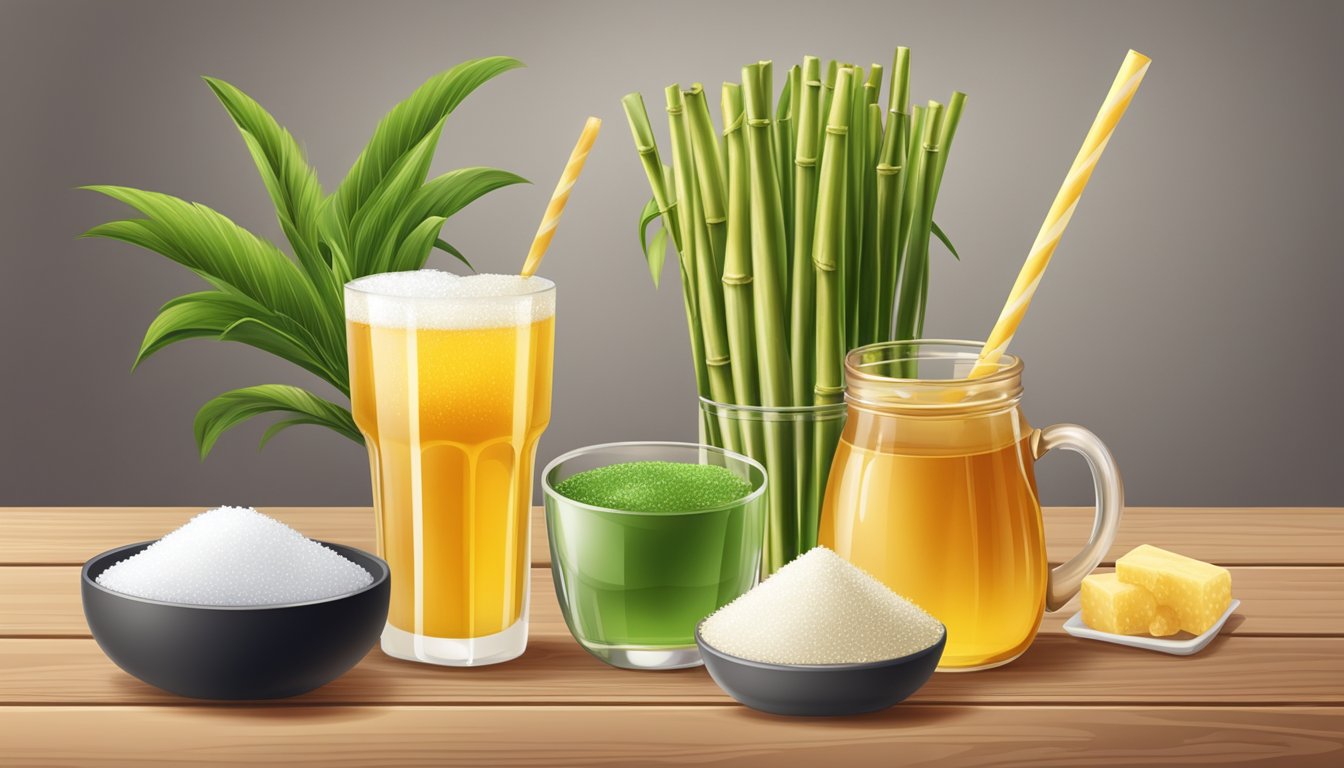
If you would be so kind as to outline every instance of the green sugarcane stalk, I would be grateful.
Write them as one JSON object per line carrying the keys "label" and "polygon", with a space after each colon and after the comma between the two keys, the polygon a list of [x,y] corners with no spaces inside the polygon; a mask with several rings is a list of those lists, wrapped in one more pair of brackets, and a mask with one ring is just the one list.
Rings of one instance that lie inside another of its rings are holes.
{"label": "green sugarcane stalk", "polygon": [[791,298],[791,327],[792,402],[797,405],[811,405],[814,399],[815,369],[815,319],[816,273],[812,253],[816,221],[817,165],[820,136],[817,126],[821,123],[820,107],[823,86],[819,79],[820,62],[816,57],[806,56],[803,65],[801,98],[796,100],[799,104],[798,142],[794,170],[794,257]]}
{"label": "green sugarcane stalk", "polygon": [[[764,133],[768,147],[768,157],[772,165],[771,172],[775,189],[775,196],[780,202],[780,209],[779,221],[786,240],[789,225],[782,206],[783,196],[783,184],[779,176],[779,165],[781,154],[775,143],[776,133],[773,117],[775,113],[773,102],[773,61],[761,59],[758,63],[758,76],[759,92],[764,100],[761,114],[766,126]],[[773,251],[775,266],[772,274],[779,278],[779,291],[782,298],[787,297],[789,289],[788,272],[789,246],[787,241]],[[784,347],[787,351],[787,335],[789,330],[786,325],[783,329],[784,337]],[[744,84],[744,101],[749,98]]]}
{"label": "green sugarcane stalk", "polygon": [[[793,159],[794,155],[792,118],[791,113],[792,91],[792,80],[787,78],[775,109],[775,120],[772,126],[772,145],[774,156],[776,177],[780,186],[780,195],[782,208],[786,213],[783,218],[785,230],[785,262],[782,274],[787,275],[791,273],[793,255],[792,250],[794,221],[792,215],[793,181]],[[784,286],[784,297],[787,305],[790,289],[789,282],[786,278]]]}
{"label": "green sugarcane stalk", "polygon": [[877,342],[880,324],[878,312],[881,276],[881,256],[878,251],[876,233],[878,226],[877,183],[876,179],[882,133],[881,107],[874,103],[868,105],[865,156],[863,188],[864,198],[863,231],[861,241],[861,260],[858,287],[859,318],[857,339],[851,345],[855,347]]}
{"label": "green sugarcane stalk", "polygon": [[672,153],[673,185],[677,200],[681,201],[682,209],[678,215],[681,248],[691,255],[690,261],[695,267],[699,266],[699,255],[694,253],[692,217],[689,210],[691,190],[694,186],[694,164],[687,121],[685,117],[684,100],[681,88],[674,84],[665,88],[666,112],[668,116],[670,140]]}
{"label": "green sugarcane stalk", "polygon": [[[732,358],[725,318],[724,297],[720,280],[713,272],[707,259],[697,266],[697,290],[699,303],[702,309],[701,326],[705,339],[706,363],[708,370],[711,398],[720,403],[737,403],[734,384]],[[729,450],[742,451],[740,432],[735,422],[721,414],[716,423],[707,425],[718,439],[710,441]],[[703,220],[703,210],[698,188],[692,187],[691,209],[696,221],[694,229],[696,252],[702,254],[710,252],[708,227]]]}
{"label": "green sugarcane stalk", "polygon": [[762,402],[765,406],[779,407],[791,405],[787,345],[771,341],[787,339],[787,333],[782,332],[787,314],[783,300],[784,277],[781,273],[779,255],[785,250],[783,212],[770,144],[771,132],[767,70],[763,63],[743,69],[743,93],[747,127],[746,144],[751,183],[750,191],[751,241],[755,327],[758,340]]}
{"label": "green sugarcane stalk", "polygon": [[[918,185],[922,185],[922,179],[916,179],[915,172],[921,154],[920,139],[923,134],[926,111],[925,106],[913,106],[905,149],[906,155],[906,172],[904,173],[900,237],[898,246],[902,255],[902,277],[904,272],[904,260],[908,254],[914,206],[918,196],[914,191]],[[909,337],[896,336],[899,339]]]}
{"label": "green sugarcane stalk", "polygon": [[680,200],[689,201],[690,210],[683,211],[680,220],[682,227],[682,242],[692,254],[690,259],[694,266],[693,280],[696,292],[700,329],[703,339],[710,398],[719,402],[733,403],[731,364],[724,321],[723,296],[718,286],[719,272],[715,265],[700,199],[699,184],[696,179],[694,153],[683,93],[679,86],[673,85],[665,90],[677,194]]}
{"label": "green sugarcane stalk", "polygon": [[945,109],[937,139],[938,150],[931,182],[932,199],[929,208],[931,220],[952,144],[965,102],[966,95],[958,91],[954,91]]}
{"label": "green sugarcane stalk", "polygon": [[817,142],[818,142],[818,163],[819,165],[825,152],[826,144],[824,139],[827,120],[834,97],[834,90],[839,66],[837,61],[831,60],[828,65],[826,78],[823,82],[821,108],[819,114]]}
{"label": "green sugarcane stalk", "polygon": [[[751,184],[750,193],[751,245],[753,274],[754,324],[757,340],[762,405],[782,408],[791,404],[787,339],[787,310],[784,303],[782,263],[779,257],[786,247],[783,209],[770,141],[769,66],[759,63],[743,68],[743,87],[747,130],[746,143]],[[765,457],[771,480],[768,490],[772,514],[767,526],[770,546],[763,560],[764,572],[771,573],[791,559],[798,541],[793,506],[792,437],[785,423],[769,421],[763,424]]]}
{"label": "green sugarcane stalk", "polygon": [[[721,99],[722,113],[725,125],[724,134],[728,192],[728,234],[723,285],[730,352],[736,362],[732,368],[737,405],[755,406],[760,404],[754,312],[750,219],[750,181],[744,131],[745,118],[741,87],[734,83],[723,83]],[[747,418],[739,423],[744,452],[753,458],[762,454],[762,431],[760,422]]]}
{"label": "green sugarcane stalk", "polygon": [[843,303],[843,280],[842,269],[848,222],[845,203],[849,192],[848,177],[851,165],[848,154],[852,91],[851,80],[855,74],[853,68],[842,68],[837,75],[835,95],[826,124],[825,150],[822,156],[819,180],[813,258],[816,274],[816,366],[815,403],[821,405],[840,402],[843,392],[843,358],[846,352],[845,339],[846,312]]}
{"label": "green sugarcane stalk", "polygon": [[721,98],[727,165],[728,205],[728,223],[724,273],[722,279],[730,353],[737,364],[733,366],[734,390],[737,396],[736,404],[752,406],[760,404],[759,379],[756,364],[757,356],[754,314],[750,203],[750,182],[743,126],[745,118],[741,87],[734,83],[724,83]]}
{"label": "green sugarcane stalk", "polygon": [[909,96],[910,52],[908,47],[898,46],[893,54],[892,75],[889,83],[888,108],[891,113],[908,114]]}
{"label": "green sugarcane stalk", "polygon": [[872,343],[876,325],[877,294],[876,211],[876,166],[882,135],[881,109],[878,105],[884,69],[878,64],[870,64],[868,78],[862,86],[862,143],[851,146],[851,154],[857,150],[861,153],[862,173],[860,180],[862,206],[856,284],[856,292],[854,296],[855,335],[850,341],[851,348]]}
{"label": "green sugarcane stalk", "polygon": [[[784,206],[788,255],[784,286],[786,307],[792,302],[792,286],[791,275],[794,269],[796,220],[792,214],[796,192],[794,185],[794,177],[799,114],[800,109],[799,102],[802,97],[801,66],[795,65],[789,69],[785,89],[788,93],[787,110],[779,117],[779,121],[785,123],[788,145],[780,172],[782,202]],[[790,325],[790,341],[792,329]]]}
{"label": "green sugarcane stalk", "polygon": [[689,126],[694,166],[704,213],[704,220],[708,228],[710,250],[715,268],[713,274],[716,280],[723,272],[727,223],[726,189],[719,149],[719,141],[711,119],[702,85],[696,82],[690,90],[684,93],[685,108]]}
{"label": "green sugarcane stalk", "polygon": [[682,246],[680,219],[673,194],[674,186],[666,177],[643,100],[639,93],[631,93],[622,98],[622,104],[639,154],[664,226],[670,234],[679,262],[684,304],[698,394],[707,398],[710,393],[703,339],[701,334],[694,278],[694,265]]}
{"label": "green sugarcane stalk", "polygon": [[[897,313],[897,331],[907,334],[899,338],[909,339],[919,338],[922,329],[927,282],[929,238],[931,234],[930,187],[929,183],[936,161],[938,132],[942,114],[942,105],[931,101],[921,120],[917,111],[917,122],[922,122],[918,156],[914,174],[911,226],[901,281]],[[906,364],[902,375],[907,378],[917,378],[918,372],[913,364]]]}
{"label": "green sugarcane stalk", "polygon": [[[815,234],[812,254],[816,275],[816,344],[814,401],[818,406],[840,402],[844,390],[843,367],[846,315],[843,303],[843,280],[842,265],[848,221],[845,211],[849,185],[847,177],[851,166],[848,149],[851,108],[853,68],[842,68],[837,75],[835,94],[826,122],[825,149],[821,157],[818,186]],[[842,422],[836,418],[817,422],[814,426],[809,484],[819,495],[826,482]],[[819,520],[809,519],[806,524],[806,531],[815,532]]]}
{"label": "green sugarcane stalk", "polygon": [[881,262],[881,278],[878,313],[880,325],[879,339],[890,339],[893,334],[896,289],[902,265],[901,235],[902,229],[902,206],[906,168],[906,155],[909,127],[908,103],[909,81],[909,48],[898,47],[894,56],[889,95],[889,112],[877,174],[879,220],[877,234],[877,248]]}
{"label": "green sugarcane stalk", "polygon": [[801,100],[803,96],[803,66],[795,65],[789,70],[790,108],[791,146],[793,150],[790,155],[790,166],[785,170],[789,173],[793,173],[792,161],[796,154],[801,108]]}
{"label": "green sugarcane stalk", "polygon": [[[938,202],[938,188],[942,183],[942,171],[946,167],[945,146],[942,141],[950,141],[957,131],[956,121],[961,119],[961,108],[966,96],[955,90],[951,97],[958,103],[956,116],[933,101],[929,102],[930,125],[925,132],[931,132],[931,137],[925,138],[925,162],[929,168],[929,177],[925,181],[925,214],[929,222],[929,232],[933,231],[933,218],[934,204]],[[923,325],[926,310],[929,306],[929,282],[930,278],[929,249],[930,234],[926,234],[922,247],[925,252],[925,266],[919,286],[919,314],[915,319],[915,338],[923,338]],[[953,119],[953,124],[949,126],[949,118]]]}
{"label": "green sugarcane stalk", "polygon": [[876,172],[877,215],[876,248],[879,264],[878,276],[879,292],[877,302],[878,340],[889,339],[893,329],[895,293],[902,261],[899,246],[904,167],[905,163],[904,152],[905,134],[908,129],[907,115],[891,112],[888,119]]}
{"label": "green sugarcane stalk", "polygon": [[[795,405],[813,404],[815,376],[815,267],[811,258],[816,217],[817,167],[821,99],[820,62],[816,57],[808,56],[804,59],[793,101],[798,121],[795,125],[797,140],[794,162],[794,197],[792,215],[794,220],[791,304],[791,338],[792,398]],[[814,423],[802,421],[795,424],[794,462],[796,486],[795,500],[800,534],[799,552],[806,551],[815,545],[820,500],[820,486],[816,484],[810,470],[814,438]]]}
{"label": "green sugarcane stalk", "polygon": [[849,193],[847,206],[848,216],[843,272],[845,279],[844,303],[846,310],[846,349],[858,346],[860,305],[858,285],[862,263],[862,241],[865,207],[864,173],[866,164],[863,149],[866,145],[867,113],[864,88],[864,69],[854,65],[851,86],[850,117],[847,150],[849,161],[848,177]]}
{"label": "green sugarcane stalk", "polygon": [[[954,92],[936,130],[936,137],[932,149],[926,146],[925,151],[934,153],[932,160],[932,170],[927,181],[927,213],[930,230],[932,230],[937,198],[950,149],[965,102],[965,93]],[[927,265],[922,276],[920,291],[920,307],[915,329],[916,337],[922,337],[927,304],[928,288],[930,280],[930,269]]]}

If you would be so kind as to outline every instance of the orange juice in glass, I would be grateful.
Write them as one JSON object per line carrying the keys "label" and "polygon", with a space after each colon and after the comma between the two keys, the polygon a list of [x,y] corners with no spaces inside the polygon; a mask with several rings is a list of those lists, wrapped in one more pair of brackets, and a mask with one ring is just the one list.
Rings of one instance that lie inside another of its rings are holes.
{"label": "orange juice in glass", "polygon": [[531,482],[537,441],[549,421],[554,339],[555,284],[542,278],[507,275],[458,276],[433,270],[373,275],[350,282],[345,288],[352,410],[369,450],[379,552],[391,568],[392,594],[381,648],[393,657],[452,666],[471,666],[503,662],[520,655],[526,646],[529,591]]}

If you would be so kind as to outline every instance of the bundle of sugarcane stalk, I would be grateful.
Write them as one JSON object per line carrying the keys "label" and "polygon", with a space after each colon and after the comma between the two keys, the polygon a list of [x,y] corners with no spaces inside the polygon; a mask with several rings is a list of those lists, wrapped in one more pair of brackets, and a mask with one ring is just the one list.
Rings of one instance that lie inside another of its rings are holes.
{"label": "bundle of sugarcane stalk", "polygon": [[[741,408],[715,409],[702,423],[708,442],[752,455],[768,467],[769,483],[765,573],[773,571],[815,544],[821,497],[842,421],[791,418],[812,408],[834,411],[843,394],[843,358],[848,349],[883,340],[918,338],[922,333],[928,289],[930,236],[948,241],[932,220],[939,188],[965,97],[956,91],[946,105],[933,102],[909,109],[909,49],[896,49],[885,120],[879,101],[884,69],[830,62],[823,81],[820,60],[810,56],[789,71],[778,101],[773,104],[772,62],[762,61],[742,68],[742,82],[722,85],[722,138],[716,134],[702,86],[666,88],[672,165],[663,165],[641,95],[633,92],[622,100],[653,194],[640,219],[640,237],[656,284],[668,238],[677,252],[699,395],[704,400]],[[647,240],[648,225],[659,217],[663,228]]]}

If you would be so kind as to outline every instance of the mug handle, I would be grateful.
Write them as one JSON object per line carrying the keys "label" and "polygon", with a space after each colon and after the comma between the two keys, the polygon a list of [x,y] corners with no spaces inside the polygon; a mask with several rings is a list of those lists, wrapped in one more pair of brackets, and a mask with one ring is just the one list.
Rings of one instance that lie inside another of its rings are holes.
{"label": "mug handle", "polygon": [[1079,425],[1066,423],[1053,425],[1037,431],[1032,440],[1033,458],[1038,459],[1051,449],[1058,448],[1082,454],[1092,473],[1096,498],[1096,514],[1089,541],[1079,553],[1066,562],[1051,570],[1047,581],[1046,606],[1049,611],[1057,611],[1079,592],[1082,580],[1098,566],[1111,546],[1117,533],[1124,506],[1123,487],[1118,468],[1111,453],[1095,434]]}

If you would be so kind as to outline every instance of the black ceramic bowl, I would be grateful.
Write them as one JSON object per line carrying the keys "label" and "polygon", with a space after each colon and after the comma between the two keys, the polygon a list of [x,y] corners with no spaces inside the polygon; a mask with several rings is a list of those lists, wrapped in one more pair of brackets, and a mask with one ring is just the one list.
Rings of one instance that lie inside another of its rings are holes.
{"label": "black ceramic bowl", "polygon": [[87,561],[82,570],[82,600],[87,623],[100,648],[123,670],[151,685],[181,696],[221,700],[269,699],[293,696],[318,688],[350,670],[369,652],[385,625],[390,593],[389,567],[382,559],[352,547],[321,542],[367,570],[373,577],[372,584],[355,592],[310,602],[249,607],[207,606],[162,602],[119,593],[98,585],[94,579],[110,566],[133,555],[154,542],[143,542],[107,551]]}
{"label": "black ceramic bowl", "polygon": [[717,684],[734,699],[751,708],[775,714],[802,716],[837,716],[861,714],[885,709],[907,698],[925,684],[933,674],[942,655],[946,641],[946,627],[935,645],[907,656],[875,662],[854,664],[792,665],[757,662],[725,653],[706,643],[698,625],[694,635],[706,668]]}

